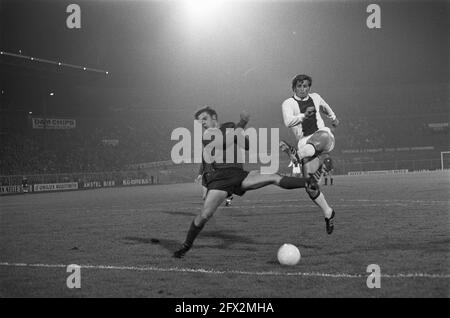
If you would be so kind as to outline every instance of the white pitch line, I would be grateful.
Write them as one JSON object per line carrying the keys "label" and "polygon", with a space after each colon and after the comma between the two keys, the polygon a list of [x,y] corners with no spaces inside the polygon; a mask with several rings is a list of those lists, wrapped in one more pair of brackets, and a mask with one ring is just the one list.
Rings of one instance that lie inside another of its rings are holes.
{"label": "white pitch line", "polygon": [[[266,271],[259,272],[257,271],[223,270],[185,268],[174,267],[164,268],[149,266],[140,267],[138,266],[124,266],[102,265],[76,265],[82,268],[87,269],[110,270],[135,271],[162,272],[195,273],[217,275],[222,275],[231,274],[251,276],[295,276],[314,277],[337,278],[366,278],[368,274],[366,275],[359,274],[337,273],[304,272],[288,272]],[[381,278],[431,278],[446,279],[450,278],[450,274],[409,273],[400,273],[396,274],[381,274]],[[36,264],[16,263],[0,262],[0,266],[13,267],[26,267],[49,268],[66,268],[70,265],[60,264]]]}
{"label": "white pitch line", "polygon": [[[269,205],[244,205],[236,202],[236,204],[229,207],[220,207],[226,209],[234,208],[235,209],[248,209],[279,208],[314,208],[317,206],[310,204],[291,204]],[[146,211],[164,212],[163,210],[171,209],[180,211],[195,211],[203,209],[201,206],[197,206],[191,207],[182,206],[180,207],[155,207],[142,209]],[[391,204],[364,204],[363,208],[374,207],[407,207],[410,205],[403,203],[393,203]],[[333,204],[333,207],[342,208],[360,208],[363,206],[356,204],[338,204]],[[429,204],[425,205],[421,205],[421,207],[426,206],[437,206],[434,204]]]}
{"label": "white pitch line", "polygon": [[[449,204],[450,200],[445,201],[439,200],[405,200],[395,199],[387,200],[365,199],[340,199],[337,201],[344,202],[362,202],[360,203],[369,202],[373,202],[373,204],[380,203],[410,203],[439,204]],[[295,202],[299,203],[306,202],[310,202],[310,199],[286,199],[264,200],[244,200],[239,201],[251,203],[254,202],[261,203],[288,202]]]}

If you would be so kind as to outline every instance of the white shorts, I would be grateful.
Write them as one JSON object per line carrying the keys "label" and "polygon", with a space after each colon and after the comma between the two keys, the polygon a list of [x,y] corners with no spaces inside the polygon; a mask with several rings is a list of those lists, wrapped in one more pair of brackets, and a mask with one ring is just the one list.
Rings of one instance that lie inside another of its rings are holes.
{"label": "white shorts", "polygon": [[315,146],[317,142],[320,142],[322,150],[320,150],[320,153],[327,153],[331,152],[334,148],[335,144],[335,140],[334,136],[331,131],[328,127],[323,127],[312,134],[308,136],[306,136],[302,138],[298,141],[298,149],[299,149],[307,144],[314,135],[314,138],[312,139],[316,139],[319,134],[316,133],[319,132],[325,132],[329,134],[329,137],[325,139],[326,138],[319,137],[320,140],[314,140],[314,144]]}

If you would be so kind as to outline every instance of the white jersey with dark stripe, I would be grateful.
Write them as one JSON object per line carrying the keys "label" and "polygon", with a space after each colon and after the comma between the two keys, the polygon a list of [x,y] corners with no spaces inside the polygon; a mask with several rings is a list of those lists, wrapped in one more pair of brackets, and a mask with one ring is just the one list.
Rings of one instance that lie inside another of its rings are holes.
{"label": "white jersey with dark stripe", "polygon": [[[336,116],[331,108],[322,98],[318,93],[310,93],[308,97],[302,100],[298,97],[294,95],[294,96],[287,99],[283,102],[282,107],[283,118],[285,126],[291,128],[291,129],[298,140],[311,135],[316,131],[326,128],[323,120],[320,114],[323,114],[332,120],[336,119]],[[316,114],[309,119],[305,118],[305,112],[307,107],[313,105],[316,110]]]}

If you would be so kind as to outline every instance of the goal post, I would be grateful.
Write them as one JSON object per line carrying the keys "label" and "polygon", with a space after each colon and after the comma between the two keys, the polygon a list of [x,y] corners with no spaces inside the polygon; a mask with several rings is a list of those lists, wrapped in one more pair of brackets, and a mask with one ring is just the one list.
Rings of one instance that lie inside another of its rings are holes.
{"label": "goal post", "polygon": [[440,153],[441,165],[441,170],[448,169],[450,169],[450,151],[443,151]]}

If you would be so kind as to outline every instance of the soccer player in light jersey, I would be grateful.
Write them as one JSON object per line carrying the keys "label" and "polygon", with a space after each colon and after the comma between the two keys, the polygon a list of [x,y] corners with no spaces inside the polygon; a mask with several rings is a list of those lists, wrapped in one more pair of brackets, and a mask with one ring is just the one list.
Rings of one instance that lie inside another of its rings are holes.
{"label": "soccer player in light jersey", "polygon": [[[312,84],[312,78],[307,75],[297,75],[292,81],[292,89],[295,95],[285,100],[282,104],[282,113],[285,126],[291,129],[298,141],[297,148],[291,146],[282,140],[279,147],[290,155],[292,162],[301,162],[304,176],[313,173],[317,173],[319,179],[322,172],[323,162],[324,158],[333,150],[335,142],[334,136],[329,127],[326,127],[320,113],[332,120],[333,127],[337,126],[339,122],[330,106],[325,102],[319,94],[309,92]],[[326,229],[328,234],[333,233],[335,212],[328,204],[323,194],[318,188],[314,189],[308,188],[306,190],[312,201],[320,207],[323,211],[326,223]]]}
{"label": "soccer player in light jersey", "polygon": [[[207,163],[203,156],[203,183],[207,189],[206,197],[200,214],[195,217],[190,226],[185,241],[178,251],[176,251],[173,256],[177,258],[182,258],[191,248],[194,241],[209,219],[213,216],[217,209],[230,195],[235,194],[241,197],[246,191],[255,190],[273,184],[285,189],[312,188],[318,188],[317,181],[313,176],[307,178],[303,178],[286,176],[282,176],[278,174],[262,174],[258,169],[250,172],[243,170],[243,164],[238,162],[236,157],[238,146],[248,151],[249,147],[248,137],[245,137],[245,144],[241,144],[243,138],[227,138],[228,132],[226,126],[219,123],[216,111],[208,107],[205,107],[196,112],[194,116],[196,120],[200,121],[205,131],[203,138],[203,146],[205,147],[218,142],[214,140],[212,142],[206,135],[213,130],[220,130],[223,136],[223,144],[217,145],[224,150],[221,162],[217,162]],[[235,126],[238,128],[244,128],[250,117],[245,113],[241,113],[241,121]],[[233,148],[234,158],[233,162],[226,162],[227,156],[226,155],[228,150]],[[239,129],[235,132],[239,133]]]}

